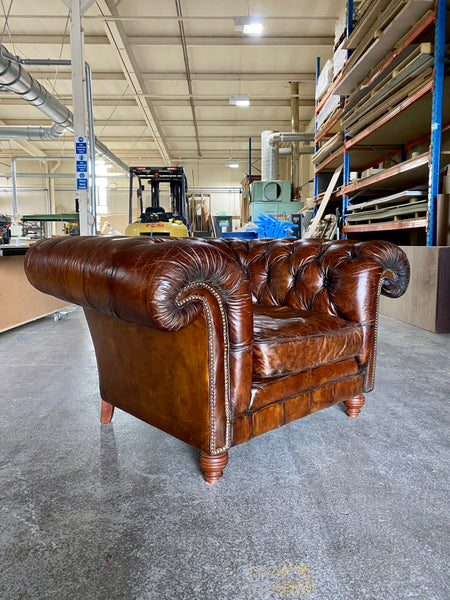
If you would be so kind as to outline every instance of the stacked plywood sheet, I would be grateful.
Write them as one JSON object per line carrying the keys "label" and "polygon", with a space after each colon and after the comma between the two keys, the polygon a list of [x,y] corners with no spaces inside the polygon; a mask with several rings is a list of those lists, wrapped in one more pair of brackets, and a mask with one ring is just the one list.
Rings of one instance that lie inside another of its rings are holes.
{"label": "stacked plywood sheet", "polygon": [[351,202],[348,206],[346,218],[346,222],[350,225],[361,223],[370,223],[378,221],[402,220],[407,219],[424,217],[428,208],[428,204],[424,190],[407,190],[357,203]]}
{"label": "stacked plywood sheet", "polygon": [[403,60],[397,61],[397,65],[389,71],[387,75],[375,83],[367,93],[356,103],[348,104],[345,115],[342,121],[348,135],[352,136],[367,127],[377,119],[388,112],[431,79],[433,60],[433,46],[428,43],[409,46],[403,54]]}
{"label": "stacked plywood sheet", "polygon": [[332,82],[333,78],[333,64],[331,60],[328,60],[323,67],[317,80],[316,89],[316,100],[320,100],[325,93],[328,89]]}
{"label": "stacked plywood sheet", "polygon": [[339,132],[333,136],[321,145],[320,149],[313,155],[312,159],[314,164],[318,164],[322,162],[327,158],[334,152],[343,146],[344,140],[344,136],[343,132]]}
{"label": "stacked plywood sheet", "polygon": [[344,97],[335,95],[331,95],[326,101],[317,116],[316,123],[317,121],[317,133],[320,134],[321,129],[325,129],[331,120],[339,113],[343,106],[344,102]]}
{"label": "stacked plywood sheet", "polygon": [[365,12],[352,33],[346,41],[345,48],[353,49],[353,53],[347,61],[340,80],[335,89],[335,94],[351,94],[356,87],[367,75],[371,70],[395,45],[428,10],[433,8],[434,0],[375,0],[368,4]]}

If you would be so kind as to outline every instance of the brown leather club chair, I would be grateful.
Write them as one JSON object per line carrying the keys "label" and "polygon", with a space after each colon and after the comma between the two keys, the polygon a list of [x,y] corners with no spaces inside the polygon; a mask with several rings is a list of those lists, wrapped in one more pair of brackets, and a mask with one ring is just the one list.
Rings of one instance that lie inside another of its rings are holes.
{"label": "brown leather club chair", "polygon": [[409,263],[403,251],[392,243],[309,240],[200,240],[196,239],[79,237],[46,240],[35,244],[27,253],[25,263],[28,280],[41,291],[83,306],[97,356],[102,403],[101,423],[109,423],[115,406],[200,449],[200,463],[206,482],[215,483],[222,477],[231,447],[338,402],[344,402],[349,417],[357,417],[364,402],[363,393],[373,389],[379,294],[396,297],[404,293],[409,281]]}

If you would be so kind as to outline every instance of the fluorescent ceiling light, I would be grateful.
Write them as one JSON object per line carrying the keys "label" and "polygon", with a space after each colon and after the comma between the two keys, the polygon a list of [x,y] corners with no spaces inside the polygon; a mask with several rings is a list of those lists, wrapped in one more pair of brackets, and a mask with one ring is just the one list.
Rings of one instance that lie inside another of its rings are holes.
{"label": "fluorescent ceiling light", "polygon": [[249,95],[238,94],[240,95],[230,95],[229,98],[229,104],[236,105],[236,106],[245,107],[250,105]]}
{"label": "fluorescent ceiling light", "polygon": [[228,167],[233,168],[237,168],[239,167],[239,163],[235,160],[228,160],[230,161],[226,161],[225,165]]}
{"label": "fluorescent ceiling light", "polygon": [[263,23],[261,17],[239,16],[234,18],[234,31],[241,31],[245,34],[252,35],[261,35],[263,31]]}
{"label": "fluorescent ceiling light", "polygon": [[255,22],[256,23],[251,23],[244,25],[243,29],[243,33],[245,34],[252,35],[261,35],[263,31],[263,25],[264,24]]}

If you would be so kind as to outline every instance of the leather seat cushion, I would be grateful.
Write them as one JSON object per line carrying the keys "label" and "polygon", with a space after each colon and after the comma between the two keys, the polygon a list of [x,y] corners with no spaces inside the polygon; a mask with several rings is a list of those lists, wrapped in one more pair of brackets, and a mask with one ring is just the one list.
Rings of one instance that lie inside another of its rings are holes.
{"label": "leather seat cushion", "polygon": [[358,324],[321,312],[301,310],[283,306],[254,305],[254,325],[253,370],[256,377],[271,377],[288,373],[293,373],[356,356],[361,352],[363,344],[363,328]]}

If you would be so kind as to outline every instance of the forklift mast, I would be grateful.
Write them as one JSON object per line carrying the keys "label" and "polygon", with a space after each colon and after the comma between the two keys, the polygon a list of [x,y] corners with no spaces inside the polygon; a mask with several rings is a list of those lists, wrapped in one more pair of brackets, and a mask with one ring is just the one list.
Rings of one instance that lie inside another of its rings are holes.
{"label": "forklift mast", "polygon": [[151,192],[151,207],[156,208],[160,207],[159,188],[161,182],[170,182],[171,210],[174,214],[182,216],[186,221],[189,232],[191,228],[190,223],[188,201],[186,197],[187,182],[183,167],[129,167],[129,224],[132,220],[133,186],[134,176],[138,181],[137,195],[140,201],[140,213],[144,212],[142,193],[144,189],[144,183],[149,181]]}

